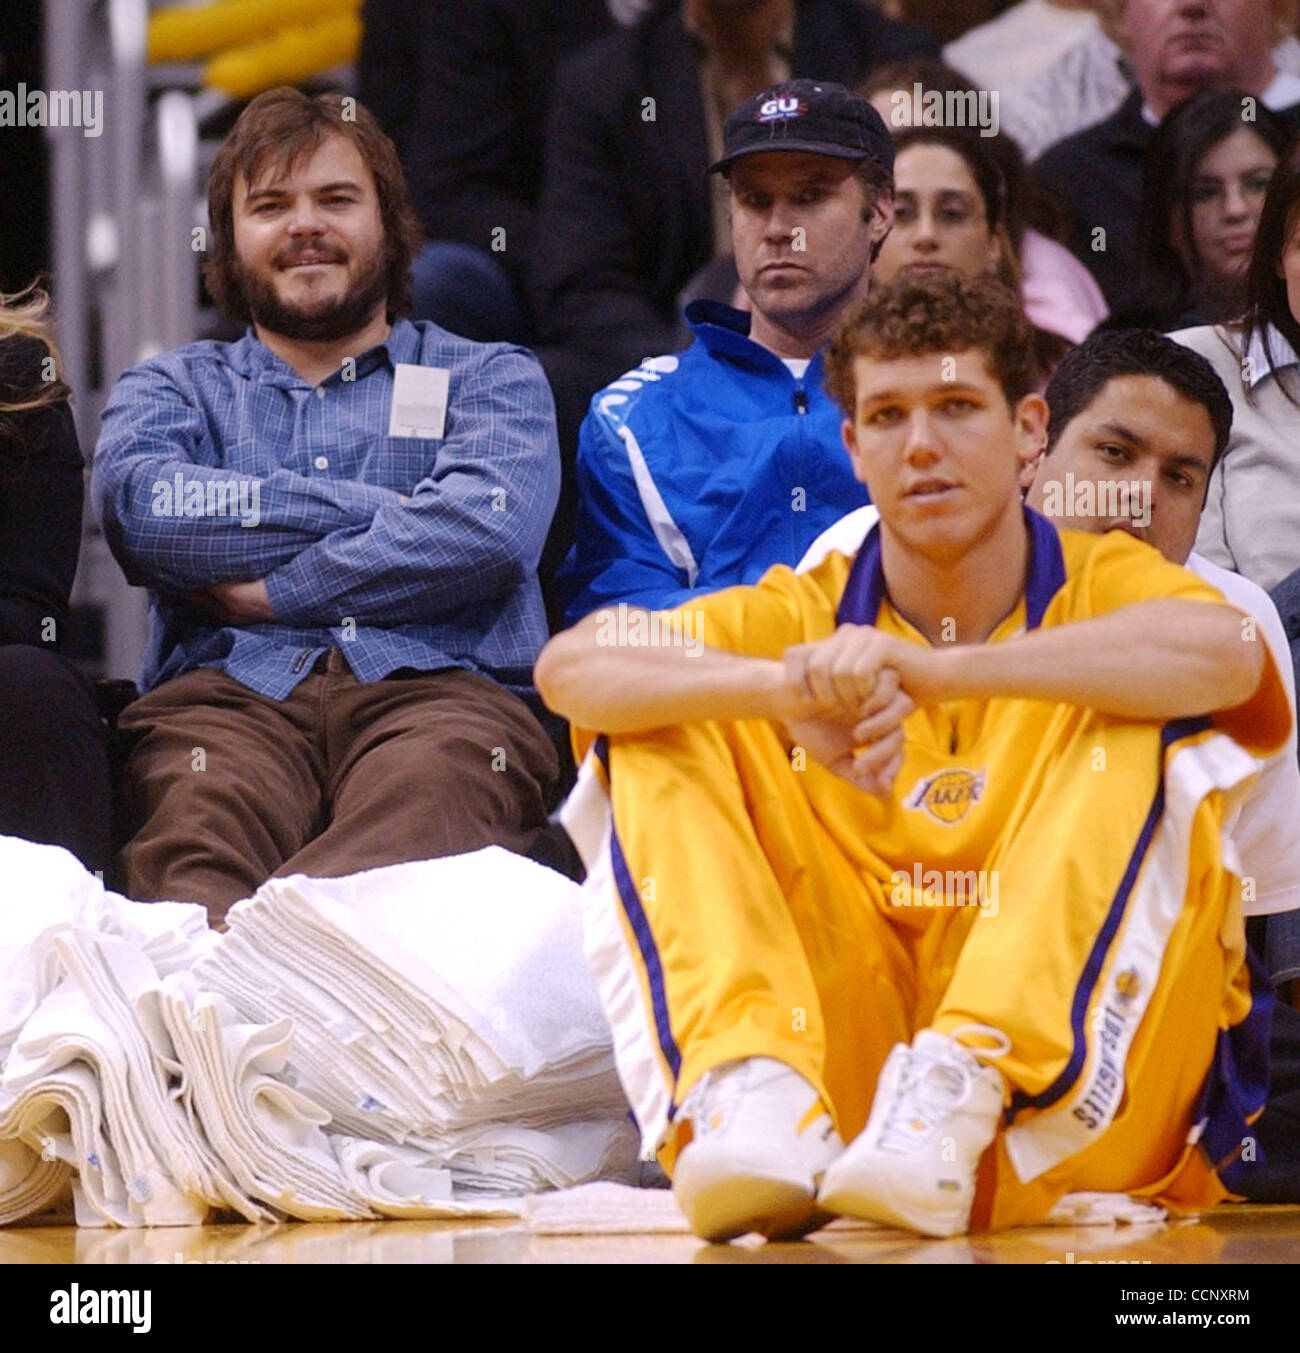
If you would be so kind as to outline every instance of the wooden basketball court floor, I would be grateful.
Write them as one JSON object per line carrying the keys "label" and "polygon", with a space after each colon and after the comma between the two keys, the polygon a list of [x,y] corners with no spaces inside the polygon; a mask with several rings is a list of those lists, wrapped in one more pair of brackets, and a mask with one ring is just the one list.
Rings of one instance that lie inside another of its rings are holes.
{"label": "wooden basketball court floor", "polygon": [[0,1230],[0,1264],[83,1263],[315,1264],[782,1263],[953,1264],[1135,1263],[1170,1264],[1294,1264],[1300,1261],[1300,1206],[1228,1205],[1197,1219],[1152,1226],[1030,1228],[937,1241],[841,1221],[799,1244],[761,1244],[753,1237],[731,1245],[710,1245],[684,1234],[534,1236],[519,1222],[483,1220],[468,1222],[399,1221],[105,1230],[46,1224]]}

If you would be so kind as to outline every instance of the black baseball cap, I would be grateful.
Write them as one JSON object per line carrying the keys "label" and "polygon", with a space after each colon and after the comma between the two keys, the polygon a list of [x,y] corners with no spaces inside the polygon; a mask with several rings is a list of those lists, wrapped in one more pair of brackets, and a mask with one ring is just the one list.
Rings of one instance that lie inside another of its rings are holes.
{"label": "black baseball cap", "polygon": [[843,86],[832,82],[801,79],[780,84],[738,106],[726,119],[723,132],[723,156],[709,168],[709,173],[726,171],[739,157],[772,151],[800,151],[859,161],[872,158],[891,171],[894,159],[892,138],[880,116],[868,101]]}

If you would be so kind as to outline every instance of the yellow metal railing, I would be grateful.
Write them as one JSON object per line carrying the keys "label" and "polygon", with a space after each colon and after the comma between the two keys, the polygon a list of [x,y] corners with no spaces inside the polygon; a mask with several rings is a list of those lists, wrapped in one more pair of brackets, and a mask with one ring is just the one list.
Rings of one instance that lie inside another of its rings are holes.
{"label": "yellow metal railing", "polygon": [[160,9],[150,14],[147,53],[150,63],[204,61],[201,78],[203,86],[239,100],[280,84],[298,84],[320,73],[355,60],[361,42],[360,0],[218,0],[206,6]]}

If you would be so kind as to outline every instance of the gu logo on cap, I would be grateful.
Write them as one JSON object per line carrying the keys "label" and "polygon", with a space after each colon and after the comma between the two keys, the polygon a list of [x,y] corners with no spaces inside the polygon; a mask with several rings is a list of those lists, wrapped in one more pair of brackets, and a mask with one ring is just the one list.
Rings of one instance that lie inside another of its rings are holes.
{"label": "gu logo on cap", "polygon": [[743,156],[778,151],[822,155],[854,161],[873,159],[887,172],[893,165],[893,141],[877,111],[864,99],[838,84],[801,78],[771,87],[734,108],[723,125],[723,156],[710,166],[710,172],[727,172],[732,163]]}
{"label": "gu logo on cap", "polygon": [[770,99],[760,105],[756,121],[766,123],[799,116],[807,112],[807,105],[800,98],[787,96]]}

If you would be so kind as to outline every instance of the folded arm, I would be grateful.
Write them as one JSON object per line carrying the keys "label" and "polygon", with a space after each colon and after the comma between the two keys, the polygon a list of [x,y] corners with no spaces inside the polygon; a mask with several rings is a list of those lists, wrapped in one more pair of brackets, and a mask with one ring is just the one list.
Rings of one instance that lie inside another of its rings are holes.
{"label": "folded arm", "polygon": [[104,412],[92,473],[92,500],[112,550],[130,582],[180,594],[216,583],[259,579],[332,532],[367,526],[382,505],[397,502],[392,490],[356,482],[307,477],[281,468],[263,477],[203,462],[220,457],[199,404],[166,369],[153,365],[130,370],[120,379]]}
{"label": "folded arm", "polygon": [[1122,718],[1157,721],[1206,715],[1236,708],[1247,702],[1259,687],[1266,659],[1263,646],[1235,608],[1214,603],[1170,598],[1133,603],[1092,619],[1031,632],[1007,643],[932,649],[899,642],[884,664],[897,668],[902,685],[919,705],[961,698],[1018,697],[1076,704]]}
{"label": "folded arm", "polygon": [[[537,663],[534,682],[546,703],[579,727],[612,734],[638,732],[696,720],[762,718],[784,725],[788,734],[839,775],[874,793],[887,793],[902,762],[901,724],[913,707],[965,698],[1015,697],[1077,704],[1122,718],[1155,722],[1238,710],[1257,694],[1268,658],[1242,614],[1226,604],[1168,599],[1133,603],[1103,616],[1044,630],[1005,643],[932,649],[865,626],[841,625],[826,639],[789,647],[781,661],[740,655],[705,646],[611,644],[609,615],[597,612],[547,643]],[[1250,721],[1249,734],[1260,745],[1277,742],[1289,728],[1264,727],[1268,716]],[[1290,720],[1284,697],[1272,703],[1273,723]]]}
{"label": "folded arm", "polygon": [[606,733],[638,732],[696,720],[762,718],[781,720],[811,712],[812,706],[791,684],[781,661],[735,654],[703,644],[697,646],[609,644],[609,615],[598,610],[548,642],[538,659],[533,679],[546,705],[579,727]]}
{"label": "folded arm", "polygon": [[478,602],[505,596],[534,575],[559,490],[559,457],[550,392],[535,358],[517,350],[497,350],[451,386],[445,439],[437,444],[431,473],[416,486],[407,504],[391,495],[367,523],[339,529],[266,575],[267,592],[276,617],[289,624],[333,627],[349,617],[358,623],[389,625],[428,621]]}

